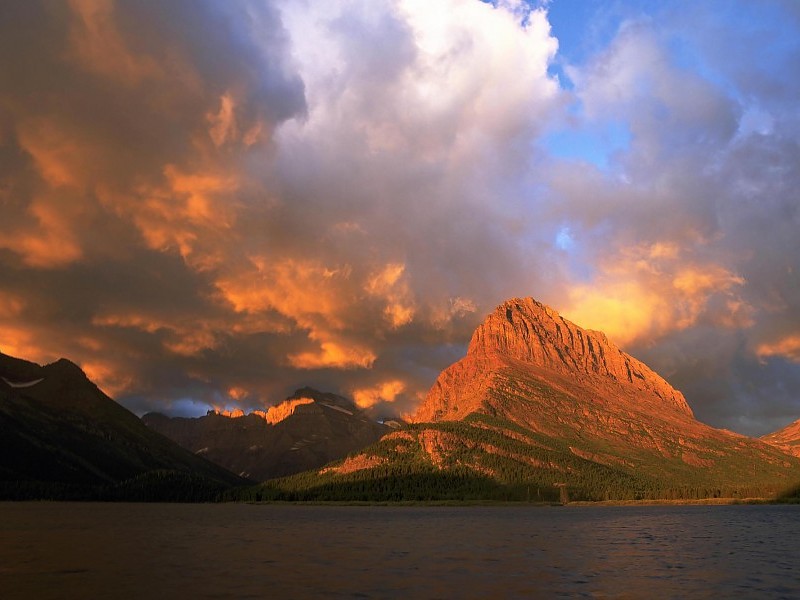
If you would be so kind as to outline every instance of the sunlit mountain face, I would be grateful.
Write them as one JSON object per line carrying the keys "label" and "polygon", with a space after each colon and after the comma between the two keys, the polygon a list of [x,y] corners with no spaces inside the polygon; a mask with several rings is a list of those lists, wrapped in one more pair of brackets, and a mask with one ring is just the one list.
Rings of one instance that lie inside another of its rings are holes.
{"label": "sunlit mountain face", "polygon": [[135,412],[195,416],[211,411],[266,411],[303,385],[348,396],[375,417],[413,414],[442,369],[461,358],[477,325],[507,298],[532,295],[584,327],[601,331],[680,390],[699,421],[754,436],[777,430],[800,417],[800,216],[796,191],[800,186],[800,77],[800,7],[792,2],[618,2],[441,0],[169,2],[7,0],[0,10],[0,351],[44,364],[68,355],[108,394]]}

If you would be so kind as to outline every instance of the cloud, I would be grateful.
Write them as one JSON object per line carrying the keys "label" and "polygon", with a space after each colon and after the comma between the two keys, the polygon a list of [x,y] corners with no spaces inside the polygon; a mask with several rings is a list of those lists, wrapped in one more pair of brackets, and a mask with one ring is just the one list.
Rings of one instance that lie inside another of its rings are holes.
{"label": "cloud", "polygon": [[751,325],[752,308],[740,297],[741,287],[745,285],[745,280],[717,264],[693,264],[678,246],[662,242],[649,245],[625,247],[602,258],[597,265],[598,272],[589,283],[577,283],[570,287],[567,303],[563,309],[564,315],[586,327],[602,330],[619,344],[648,343],[666,333],[687,329],[700,323],[711,324],[719,328],[743,328]]}
{"label": "cloud", "polygon": [[404,392],[406,388],[405,383],[400,380],[390,380],[381,383],[373,387],[356,389],[352,391],[352,395],[357,405],[362,408],[368,408],[380,402],[384,402],[389,403],[394,402],[398,395]]}
{"label": "cloud", "polygon": [[415,313],[414,302],[407,282],[402,279],[406,266],[399,263],[391,263],[369,278],[366,287],[367,294],[384,300],[386,305],[383,311],[386,319],[393,328],[397,328],[412,322]]}
{"label": "cloud", "polygon": [[[410,412],[442,369],[461,356],[476,324],[502,300],[531,294],[584,325],[602,330],[680,385],[698,415],[714,423],[754,432],[800,411],[795,343],[800,313],[797,189],[800,184],[796,81],[784,75],[798,70],[796,22],[778,2],[764,9],[762,23],[747,5],[656,9],[618,21],[612,33],[568,65],[544,10],[522,2],[379,0],[239,2],[75,0],[60,4],[35,1],[0,3],[0,281],[0,350],[43,362],[68,355],[129,408],[182,412],[205,406],[264,408],[305,384],[350,395],[377,414]],[[552,143],[582,137],[615,142],[584,156],[582,146],[558,152]],[[744,34],[758,52],[742,51],[738,40]],[[783,388],[766,384],[769,375],[783,378]]]}
{"label": "cloud", "polygon": [[773,342],[769,343],[760,343],[756,349],[758,356],[762,358],[771,357],[783,357],[794,362],[800,363],[800,336],[795,333],[784,336]]}
{"label": "cloud", "polygon": [[[574,81],[580,128],[624,122],[630,133],[629,145],[615,152],[606,170],[575,160],[556,163],[548,176],[558,201],[551,209],[575,243],[564,247],[575,281],[562,300],[565,311],[578,321],[604,330],[680,387],[701,420],[749,432],[766,433],[780,412],[788,422],[799,410],[791,366],[800,307],[796,286],[798,245],[788,230],[797,228],[798,214],[792,191],[800,174],[793,111],[787,97],[773,86],[800,53],[784,51],[791,29],[776,24],[772,7],[764,19],[750,21],[748,32],[765,52],[776,53],[777,63],[764,65],[760,53],[748,58],[721,23],[742,26],[736,11],[661,11],[658,24],[644,18],[625,21],[607,48],[584,63],[567,68]],[[767,372],[780,373],[787,384],[779,389],[765,384]],[[760,83],[750,78],[755,64],[762,64]],[[771,38],[760,27],[767,22],[775,24]],[[757,112],[760,125],[752,125]]]}
{"label": "cloud", "polygon": [[[265,54],[265,50],[287,48],[278,12],[268,6],[259,9],[261,34],[257,44],[234,34],[247,28],[212,3],[127,3],[79,1],[57,5],[36,2],[4,4],[2,98],[0,177],[4,218],[0,226],[0,266],[6,295],[15,298],[16,311],[2,314],[2,349],[42,362],[65,355],[83,364],[109,392],[159,401],[190,395],[210,378],[198,366],[170,362],[219,349],[229,332],[248,327],[247,318],[235,324],[220,306],[208,272],[230,261],[239,194],[247,183],[241,164],[255,148],[269,143],[253,133],[306,110],[301,81],[282,62],[288,53]],[[208,114],[218,114],[224,97],[232,98],[228,125],[209,123]],[[150,397],[160,381],[176,381]],[[221,130],[226,136],[222,151],[215,145]]]}
{"label": "cloud", "polygon": [[499,298],[496,290],[483,285],[485,270],[510,293],[519,281],[536,282],[535,260],[518,261],[517,246],[539,243],[525,237],[523,204],[500,189],[523,190],[515,178],[526,170],[530,142],[561,101],[557,84],[546,72],[557,46],[543,11],[470,2],[305,3],[297,1],[227,5],[208,2],[141,3],[77,0],[58,6],[35,2],[4,6],[3,56],[30,38],[43,39],[5,74],[1,134],[3,202],[9,216],[0,227],[6,312],[0,319],[5,335],[2,348],[41,361],[67,355],[82,364],[104,389],[139,411],[201,400],[213,405],[233,400],[248,408],[278,402],[290,389],[308,384],[339,391],[378,390],[371,402],[408,408],[428,386],[433,375],[454,358],[453,344],[464,344],[476,322]]}
{"label": "cloud", "polygon": [[73,14],[70,32],[70,50],[76,62],[84,68],[105,78],[114,80],[127,87],[135,87],[147,78],[163,78],[165,74],[152,56],[134,53],[127,46],[117,26],[115,15],[115,5],[113,0],[69,0],[69,5]]}

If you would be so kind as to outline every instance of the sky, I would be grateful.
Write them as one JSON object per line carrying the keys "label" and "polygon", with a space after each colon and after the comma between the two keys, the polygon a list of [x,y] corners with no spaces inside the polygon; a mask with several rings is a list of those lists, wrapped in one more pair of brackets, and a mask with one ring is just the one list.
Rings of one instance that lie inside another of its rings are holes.
{"label": "sky", "polygon": [[0,351],[44,364],[63,356],[77,362],[104,391],[138,414],[154,410],[176,415],[200,415],[210,408],[264,409],[304,386],[345,394],[377,416],[410,414],[443,369],[463,356],[473,330],[495,306],[512,297],[533,296],[584,328],[598,329],[682,390],[698,419],[752,436],[774,431],[800,415],[800,1],[753,1],[446,0],[170,0],[6,0],[0,3]]}

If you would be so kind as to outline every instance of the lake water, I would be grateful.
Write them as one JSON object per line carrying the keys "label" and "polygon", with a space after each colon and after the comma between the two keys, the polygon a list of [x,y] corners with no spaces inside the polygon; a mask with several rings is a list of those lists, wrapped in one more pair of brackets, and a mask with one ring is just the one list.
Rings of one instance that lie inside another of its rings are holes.
{"label": "lake water", "polygon": [[0,598],[360,598],[535,598],[572,597],[601,598],[800,598],[800,506],[570,507],[440,507],[114,504],[68,503],[0,503]]}

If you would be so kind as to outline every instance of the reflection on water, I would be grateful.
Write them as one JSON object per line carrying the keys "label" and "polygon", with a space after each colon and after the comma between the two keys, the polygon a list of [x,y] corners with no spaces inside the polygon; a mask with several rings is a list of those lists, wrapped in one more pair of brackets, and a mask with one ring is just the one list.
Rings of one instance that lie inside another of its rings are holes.
{"label": "reflection on water", "polygon": [[785,598],[800,597],[800,506],[589,507],[390,507],[27,503],[0,503],[0,598],[304,598],[488,598],[550,598],[557,596],[596,598]]}

